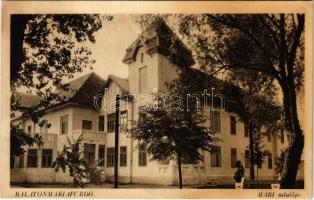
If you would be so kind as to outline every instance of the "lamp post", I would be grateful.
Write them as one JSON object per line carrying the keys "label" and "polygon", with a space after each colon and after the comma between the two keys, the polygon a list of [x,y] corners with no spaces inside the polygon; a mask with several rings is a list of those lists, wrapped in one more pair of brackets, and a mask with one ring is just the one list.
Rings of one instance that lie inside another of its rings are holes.
{"label": "lamp post", "polygon": [[114,162],[114,188],[118,188],[118,159],[119,141],[119,125],[120,127],[119,121],[120,115],[120,94],[116,95],[116,100],[115,98],[116,103],[115,112],[115,145]]}
{"label": "lamp post", "polygon": [[115,142],[114,161],[114,188],[118,188],[119,183],[118,178],[118,164],[119,146],[119,137],[120,119],[120,100],[124,100],[129,101],[127,100],[132,99],[132,96],[128,94],[125,94],[120,97],[119,93],[118,95],[117,93],[115,100],[115,138]]}

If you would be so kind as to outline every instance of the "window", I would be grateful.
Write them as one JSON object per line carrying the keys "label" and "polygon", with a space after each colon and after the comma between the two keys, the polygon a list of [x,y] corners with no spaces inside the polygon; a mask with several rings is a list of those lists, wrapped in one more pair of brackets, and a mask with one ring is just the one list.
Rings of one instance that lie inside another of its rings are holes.
{"label": "window", "polygon": [[24,154],[23,154],[19,156],[19,168],[24,168]]}
{"label": "window", "polygon": [[271,133],[267,133],[267,139],[270,143],[271,141]]}
{"label": "window", "polygon": [[270,152],[266,155],[268,155],[268,169],[272,169],[272,154]]}
{"label": "window", "polygon": [[107,127],[107,131],[110,132],[114,132],[115,124],[115,113],[110,114],[108,116]]}
{"label": "window", "polygon": [[217,146],[213,146],[212,148],[211,155],[211,167],[221,167],[221,147]]}
{"label": "window", "polygon": [[82,129],[87,130],[92,130],[92,121],[86,120],[82,120]]}
{"label": "window", "polygon": [[249,133],[248,127],[245,123],[244,125],[244,136],[247,137],[248,137],[248,131]]}
{"label": "window", "polygon": [[85,162],[89,165],[87,166],[93,166],[95,163],[95,156],[96,146],[95,144],[85,143],[84,144],[84,158]]}
{"label": "window", "polygon": [[147,159],[146,146],[144,145],[140,145],[139,148],[139,166],[146,166],[147,164]]}
{"label": "window", "polygon": [[105,157],[105,145],[99,145],[98,150],[98,156],[99,162],[99,166],[105,166],[105,159],[104,161]]}
{"label": "window", "polygon": [[107,148],[107,167],[112,167],[114,166],[114,162],[115,148],[113,147],[109,148]]}
{"label": "window", "polygon": [[63,115],[65,116],[61,116],[60,121],[60,131],[62,135],[64,134],[68,134],[68,115]]}
{"label": "window", "polygon": [[211,127],[214,132],[219,132],[221,131],[220,116],[220,112],[216,111],[212,111],[211,114]]}
{"label": "window", "polygon": [[284,130],[282,130],[281,129],[280,134],[281,143],[284,143]]}
{"label": "window", "polygon": [[141,55],[140,62],[143,63],[144,61],[144,53],[141,53]]}
{"label": "window", "polygon": [[245,168],[249,168],[250,166],[250,158],[249,155],[250,157],[249,151],[250,150],[245,150]]}
{"label": "window", "polygon": [[126,166],[127,166],[127,147],[125,146],[121,146],[120,149],[120,165],[121,167]]}
{"label": "window", "polygon": [[53,150],[51,149],[43,149],[42,152],[42,168],[47,168],[52,167],[52,162]]}
{"label": "window", "polygon": [[236,148],[231,148],[231,166],[232,168],[236,168],[237,156],[237,152]]}
{"label": "window", "polygon": [[121,131],[123,131],[127,129],[127,124],[128,120],[127,119],[127,115],[126,111],[122,112],[121,111],[120,121],[120,125]]}
{"label": "window", "polygon": [[147,85],[148,87],[147,74],[147,68],[146,66],[139,69],[139,93],[144,93],[148,92],[148,88]]}
{"label": "window", "polygon": [[104,116],[102,115],[103,116],[99,116],[98,119],[98,130],[100,131],[104,131]]}
{"label": "window", "polygon": [[230,133],[234,135],[236,134],[236,118],[234,116],[230,116]]}
{"label": "window", "polygon": [[27,131],[29,133],[31,133],[32,129],[32,127],[30,126],[28,126]]}
{"label": "window", "polygon": [[35,167],[33,168],[37,167],[37,162],[38,158],[37,151],[36,149],[30,149],[28,150],[27,161],[27,167],[31,168]]}

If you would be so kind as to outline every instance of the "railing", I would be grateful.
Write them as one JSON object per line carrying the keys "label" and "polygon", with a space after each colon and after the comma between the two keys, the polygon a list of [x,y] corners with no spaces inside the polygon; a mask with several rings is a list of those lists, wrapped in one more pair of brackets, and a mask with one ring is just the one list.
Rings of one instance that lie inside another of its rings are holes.
{"label": "railing", "polygon": [[96,140],[105,140],[106,138],[106,136],[105,132],[98,132],[90,130],[80,129],[76,129],[78,130],[73,130],[72,138],[75,140],[79,138],[82,134],[83,139]]}
{"label": "railing", "polygon": [[[57,134],[53,133],[35,133],[37,134],[43,138],[43,142],[56,142],[57,140]],[[36,135],[34,134],[33,134],[31,135]]]}

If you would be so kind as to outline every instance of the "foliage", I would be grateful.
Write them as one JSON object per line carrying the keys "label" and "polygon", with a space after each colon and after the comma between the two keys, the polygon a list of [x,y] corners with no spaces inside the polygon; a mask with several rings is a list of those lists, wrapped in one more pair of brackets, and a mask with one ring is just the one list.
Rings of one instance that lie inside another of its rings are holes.
{"label": "foliage", "polygon": [[85,161],[81,156],[82,152],[80,148],[82,141],[82,136],[80,136],[73,144],[68,138],[69,146],[64,146],[62,151],[61,151],[56,159],[53,163],[53,167],[54,167],[56,172],[60,171],[61,170],[65,173],[68,168],[70,176],[73,177],[73,181],[74,187],[75,187],[79,186],[83,188],[84,187],[86,183],[91,182],[89,183],[99,184],[104,181],[103,180],[104,174],[103,170],[98,167],[98,161],[94,166],[90,167],[88,166]]}
{"label": "foliage", "polygon": [[233,176],[234,180],[238,183],[241,182],[241,178],[245,176],[244,175],[245,170],[241,162],[242,161],[237,161],[236,164],[237,169],[235,173],[234,174],[234,178]]}
{"label": "foliage", "polygon": [[[209,129],[204,125],[205,119],[201,112],[198,109],[196,100],[191,98],[189,102],[185,97],[192,91],[193,83],[192,85],[185,73],[181,73],[180,77],[168,85],[170,89],[170,94],[154,94],[153,102],[141,108],[142,114],[135,126],[132,127],[129,131],[129,136],[147,144],[147,149],[154,160],[177,159],[179,168],[180,189],[182,187],[181,168],[181,160],[188,160],[193,163],[202,159],[201,150],[210,151],[213,143],[219,141]],[[173,97],[182,100],[178,104],[173,102]]]}
{"label": "foliage", "polygon": [[[295,136],[288,149],[283,181],[282,188],[293,188],[295,183],[296,176],[298,168],[296,164],[300,162],[302,152],[304,144],[304,136],[299,122],[296,99],[297,93],[303,86],[304,76],[304,32],[305,14],[219,14],[197,15],[184,15],[180,20],[180,33],[186,37],[186,40],[193,49],[199,66],[211,74],[228,71],[235,72],[241,70],[258,72],[260,77],[255,80],[255,84],[264,84],[269,85],[269,90],[274,92],[275,84],[269,84],[272,80],[276,80],[280,87],[283,94],[284,117],[286,130]],[[204,34],[209,32],[213,34]]]}
{"label": "foliage", "polygon": [[264,163],[266,155],[267,155],[267,150],[264,150],[265,146],[266,145],[262,144],[263,140],[259,131],[254,131],[253,136],[253,153],[254,157],[253,162],[255,165],[260,166]]}
{"label": "foliage", "polygon": [[284,166],[285,159],[286,149],[282,150],[281,151],[279,157],[276,157],[275,160],[275,170],[276,176],[277,174],[280,178],[281,176],[281,174],[283,170]]}
{"label": "foliage", "polygon": [[[15,25],[11,27],[11,53],[10,80],[12,93],[13,92],[18,88],[22,87],[26,88],[29,93],[33,92],[40,98],[40,102],[34,107],[23,110],[23,117],[31,118],[34,124],[41,126],[50,127],[49,122],[40,119],[45,113],[45,108],[49,107],[52,102],[59,101],[65,98],[54,91],[55,87],[61,90],[68,90],[67,85],[61,82],[66,78],[73,78],[74,73],[81,72],[86,68],[91,66],[94,61],[90,59],[91,52],[84,43],[88,41],[95,42],[94,33],[102,27],[102,20],[112,20],[112,16],[106,16],[102,18],[100,15],[85,14],[73,15],[11,15],[11,23]],[[14,128],[11,132],[11,152],[15,151],[19,152],[23,147],[18,145],[31,145],[38,140],[36,138],[31,139],[32,136],[26,134],[22,136],[22,132],[18,131]],[[14,118],[16,112],[20,111],[20,101],[12,94],[11,99],[11,117]],[[11,153],[11,158],[15,155]]]}
{"label": "foliage", "polygon": [[10,167],[13,168],[14,162],[14,157],[17,156],[23,155],[25,152],[25,146],[29,146],[30,147],[34,145],[35,144],[39,146],[42,146],[43,144],[43,138],[37,134],[33,135],[27,133],[17,125],[15,125],[11,123],[10,128],[10,139],[11,143],[10,144]]}

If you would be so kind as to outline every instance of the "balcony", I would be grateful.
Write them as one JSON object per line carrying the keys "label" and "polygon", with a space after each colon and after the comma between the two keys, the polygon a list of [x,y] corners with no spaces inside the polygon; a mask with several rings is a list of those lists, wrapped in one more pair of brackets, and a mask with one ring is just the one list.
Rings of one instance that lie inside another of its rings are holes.
{"label": "balcony", "polygon": [[100,141],[105,142],[106,140],[106,133],[104,132],[99,132],[90,130],[80,129],[76,129],[78,130],[74,130],[72,135],[73,141],[79,138],[81,134],[83,138],[83,140],[87,140]]}

